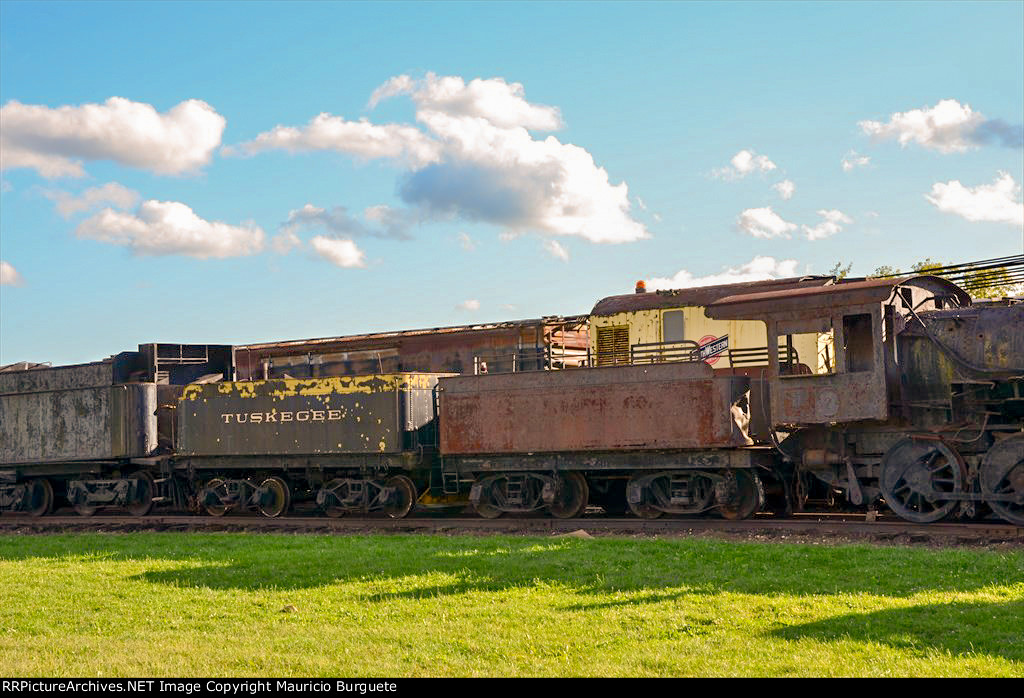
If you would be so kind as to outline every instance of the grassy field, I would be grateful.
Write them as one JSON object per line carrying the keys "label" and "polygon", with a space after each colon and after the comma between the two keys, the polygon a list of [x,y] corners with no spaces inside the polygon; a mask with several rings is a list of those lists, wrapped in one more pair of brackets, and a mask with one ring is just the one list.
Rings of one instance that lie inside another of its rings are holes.
{"label": "grassy field", "polygon": [[1024,553],[977,550],[735,543],[688,539],[382,536],[293,536],[159,533],[118,535],[0,536],[0,674],[7,676],[291,675],[380,676],[1024,676]]}

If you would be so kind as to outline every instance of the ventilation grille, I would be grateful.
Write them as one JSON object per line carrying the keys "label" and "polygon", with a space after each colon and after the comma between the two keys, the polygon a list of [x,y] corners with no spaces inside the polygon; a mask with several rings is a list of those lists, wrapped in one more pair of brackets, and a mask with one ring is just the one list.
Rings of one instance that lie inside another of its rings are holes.
{"label": "ventilation grille", "polygon": [[609,366],[619,364],[630,364],[629,326],[614,326],[597,328],[597,353],[596,362],[597,366]]}

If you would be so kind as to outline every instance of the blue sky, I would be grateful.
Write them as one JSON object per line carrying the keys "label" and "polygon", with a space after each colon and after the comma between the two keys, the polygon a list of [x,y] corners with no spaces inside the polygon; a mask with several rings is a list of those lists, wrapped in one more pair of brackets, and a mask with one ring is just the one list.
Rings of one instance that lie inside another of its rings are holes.
{"label": "blue sky", "polygon": [[1023,251],[1024,2],[800,3],[186,3],[4,2],[0,4],[0,273],[0,361],[91,361],[150,341],[236,343],[404,329],[587,312],[600,297],[630,291],[639,278],[655,288],[826,271],[839,260],[863,275],[884,264],[905,268],[924,257],[955,263]]}

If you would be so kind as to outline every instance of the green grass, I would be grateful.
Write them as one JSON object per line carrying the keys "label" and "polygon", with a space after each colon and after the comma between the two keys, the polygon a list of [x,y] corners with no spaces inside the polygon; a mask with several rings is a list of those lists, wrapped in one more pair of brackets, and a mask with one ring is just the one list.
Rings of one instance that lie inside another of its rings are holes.
{"label": "green grass", "polygon": [[0,674],[7,676],[259,675],[500,676],[1024,676],[1024,553],[1017,551],[736,543],[686,539],[381,536],[316,536],[160,533],[120,535],[0,536]]}

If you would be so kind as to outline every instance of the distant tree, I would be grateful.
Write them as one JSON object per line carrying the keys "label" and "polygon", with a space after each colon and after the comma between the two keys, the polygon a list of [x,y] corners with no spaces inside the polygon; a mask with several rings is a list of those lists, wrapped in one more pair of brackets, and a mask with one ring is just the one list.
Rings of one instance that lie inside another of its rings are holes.
{"label": "distant tree", "polygon": [[831,269],[827,271],[827,274],[835,277],[838,281],[847,277],[852,267],[852,262],[843,267],[841,261],[837,261]]}
{"label": "distant tree", "polygon": [[899,268],[887,265],[882,265],[875,269],[875,270],[870,276],[870,278],[874,278],[886,276],[897,275],[902,272]]}
{"label": "distant tree", "polygon": [[941,268],[946,265],[941,262],[933,260],[929,257],[922,261],[913,264],[911,268],[915,272],[922,273]]}
{"label": "distant tree", "polygon": [[1021,284],[1012,283],[1009,273],[1004,267],[988,270],[981,270],[967,273],[964,278],[962,284],[973,298],[999,298],[1021,294],[1023,290]]}

